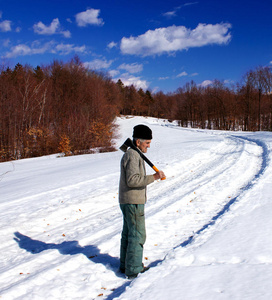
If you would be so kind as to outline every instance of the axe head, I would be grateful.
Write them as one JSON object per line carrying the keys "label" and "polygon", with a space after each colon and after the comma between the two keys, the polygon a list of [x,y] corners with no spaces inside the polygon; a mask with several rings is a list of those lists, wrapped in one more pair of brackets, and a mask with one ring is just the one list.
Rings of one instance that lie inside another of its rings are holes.
{"label": "axe head", "polygon": [[133,143],[131,139],[129,138],[128,138],[119,149],[123,151],[124,152],[126,152],[129,147],[132,147]]}

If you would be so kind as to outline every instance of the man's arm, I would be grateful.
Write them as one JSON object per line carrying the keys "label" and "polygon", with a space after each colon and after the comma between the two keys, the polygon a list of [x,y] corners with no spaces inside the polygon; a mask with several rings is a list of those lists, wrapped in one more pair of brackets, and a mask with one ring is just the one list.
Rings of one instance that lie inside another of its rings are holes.
{"label": "man's arm", "polygon": [[139,159],[141,159],[138,153],[137,152],[133,153],[133,152],[128,153],[127,151],[127,158],[125,162],[126,178],[127,185],[131,188],[143,188],[147,186],[149,184],[155,181],[155,177],[152,175],[145,175],[144,170],[145,169],[141,169]]}

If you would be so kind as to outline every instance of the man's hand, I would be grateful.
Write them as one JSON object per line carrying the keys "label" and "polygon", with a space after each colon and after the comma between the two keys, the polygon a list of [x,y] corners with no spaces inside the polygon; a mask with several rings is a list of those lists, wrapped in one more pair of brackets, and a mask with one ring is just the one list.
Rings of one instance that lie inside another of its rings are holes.
{"label": "man's hand", "polygon": [[163,171],[159,171],[157,172],[153,175],[155,180],[163,179],[167,178],[166,177]]}

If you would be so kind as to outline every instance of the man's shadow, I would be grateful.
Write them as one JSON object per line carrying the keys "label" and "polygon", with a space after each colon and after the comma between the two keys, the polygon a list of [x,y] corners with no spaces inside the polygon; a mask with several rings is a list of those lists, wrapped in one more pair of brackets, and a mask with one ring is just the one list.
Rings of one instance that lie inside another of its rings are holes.
{"label": "man's shadow", "polygon": [[33,254],[37,254],[42,252],[46,250],[54,249],[58,250],[60,254],[65,255],[71,255],[82,254],[84,255],[93,262],[103,264],[107,268],[117,273],[119,265],[119,259],[115,257],[111,257],[111,256],[105,253],[100,253],[100,249],[95,246],[91,245],[81,247],[77,241],[67,241],[60,243],[62,244],[46,243],[38,240],[34,240],[29,237],[24,235],[19,232],[15,232],[14,235],[16,236],[14,239],[18,244],[20,248],[24,249],[29,252]]}

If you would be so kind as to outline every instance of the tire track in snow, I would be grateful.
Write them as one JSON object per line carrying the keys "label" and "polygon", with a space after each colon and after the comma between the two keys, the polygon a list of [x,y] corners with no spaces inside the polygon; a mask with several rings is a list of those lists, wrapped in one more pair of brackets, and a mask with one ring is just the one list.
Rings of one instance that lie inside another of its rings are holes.
{"label": "tire track in snow", "polygon": [[[259,170],[254,176],[252,180],[242,187],[241,188],[239,193],[234,197],[229,200],[217,214],[213,217],[212,218],[210,222],[206,224],[201,228],[197,231],[194,233],[197,235],[201,234],[204,230],[211,226],[215,224],[218,219],[220,218],[230,209],[231,205],[238,201],[243,195],[244,193],[253,188],[253,187],[257,182],[258,179],[264,174],[265,170],[269,164],[269,160],[268,151],[267,145],[261,141],[257,140],[252,140],[247,138],[239,137],[235,137],[236,139],[240,139],[245,141],[246,142],[250,142],[254,143],[260,147],[262,148],[261,163],[260,169]],[[194,237],[190,237],[190,238],[183,242],[179,245],[174,248],[176,248],[181,246],[184,247],[190,244],[192,241]]]}
{"label": "tire track in snow", "polygon": [[[193,242],[196,236],[197,236],[211,226],[215,225],[216,221],[224,216],[231,206],[238,201],[243,195],[246,192],[254,186],[259,178],[261,177],[269,163],[268,150],[266,144],[260,141],[238,136],[234,136],[230,138],[242,149],[241,154],[235,157],[235,161],[230,164],[226,158],[220,164],[221,166],[214,177],[208,176],[205,180],[206,174],[200,180],[198,175],[192,180],[191,190],[188,186],[176,187],[174,191],[172,186],[171,195],[172,193],[171,200],[166,204],[170,204],[167,208],[169,210],[179,201],[187,200],[194,190],[198,195],[204,187],[204,192],[209,187],[211,193],[216,193],[216,189],[212,187],[214,183],[229,178],[228,183],[231,188],[233,186],[233,182],[238,180],[239,184],[239,188],[235,190],[232,197],[227,197],[227,193],[222,199],[222,203],[219,202],[217,207],[207,214],[203,214],[203,220],[194,224],[194,211],[197,206],[192,205],[190,222],[194,225],[191,234],[187,231],[187,236],[179,243],[172,248],[185,247]],[[251,176],[248,176],[247,180],[239,181],[239,179],[245,176],[245,173],[251,170]],[[162,215],[161,211],[155,210],[149,214],[152,217],[158,214]],[[152,267],[165,260],[165,256],[163,259],[159,259],[155,262],[151,263]],[[235,172],[238,166],[245,166],[244,173],[242,168],[239,173]],[[209,172],[213,173],[216,168],[211,167]],[[177,199],[176,195],[180,193],[181,191],[180,199]],[[248,159],[248,163],[242,162],[246,159]],[[260,154],[256,154],[258,147]],[[163,194],[167,196],[167,189]],[[163,222],[163,217],[160,217],[162,224]],[[243,148],[239,146],[242,142]],[[220,174],[220,168],[222,168],[222,173]],[[231,174],[237,175],[233,178]],[[206,200],[207,204],[211,204]],[[165,204],[161,207],[166,207]],[[167,221],[167,216],[165,218]],[[186,223],[188,224],[188,219]]]}
{"label": "tire track in snow", "polygon": [[[198,165],[195,169],[193,173],[188,172],[185,176],[181,174],[175,177],[169,185],[165,187],[158,197],[153,200],[152,206],[147,209],[147,216],[151,218],[157,214],[161,215],[163,219],[163,210],[169,211],[173,210],[172,206],[177,207],[184,210],[188,204],[193,202],[201,204],[209,201],[210,197],[206,197],[208,186],[210,187],[208,192],[211,196],[218,189],[222,189],[220,187],[222,179],[226,178],[228,173],[232,172],[241,159],[242,153],[244,153],[244,143],[235,143],[235,145],[231,144],[228,148],[226,142],[219,148],[224,149],[224,155],[220,152],[210,161],[208,152],[205,154],[208,162],[203,162],[203,154],[199,154],[197,158],[195,157],[191,159]],[[222,197],[220,197],[221,201],[218,201],[218,205],[221,205]],[[194,212],[197,207],[193,207]],[[201,200],[197,200],[200,196]]]}
{"label": "tire track in snow", "polygon": [[[113,192],[110,187],[105,184],[108,180],[116,180],[116,172],[105,176],[100,176],[98,181],[97,178],[80,182],[75,184],[68,185],[31,195],[23,197],[1,204],[2,213],[16,228],[19,225],[23,224],[23,228],[28,229],[33,227],[37,221],[45,219],[51,219],[55,215],[57,219],[62,215],[70,219],[81,206],[89,210],[91,206],[91,210],[90,217],[94,219],[99,219],[105,212],[110,213],[113,205],[108,205],[102,210],[94,206],[90,205],[93,200],[98,201],[103,197],[107,197],[112,198]],[[29,221],[29,215],[25,209],[30,201],[32,204],[32,211],[31,218]],[[6,233],[10,228],[9,224],[5,224],[0,230],[0,232]],[[16,205],[16,214],[14,214],[14,208]],[[19,220],[21,224],[17,224]]]}
{"label": "tire track in snow", "polygon": [[[175,169],[180,169],[179,173],[175,177],[168,179],[172,181],[164,186],[160,187],[160,196],[157,196],[157,190],[156,188],[148,202],[154,204],[148,213],[150,216],[161,210],[165,205],[174,204],[185,196],[196,190],[200,186],[204,186],[211,181],[215,179],[224,172],[233,167],[233,164],[239,160],[244,150],[244,144],[237,145],[237,143],[229,145],[225,141],[217,148],[221,149],[224,148],[224,154],[215,150],[209,151],[206,153],[201,153],[187,161],[176,164]],[[180,192],[179,199],[175,199],[175,193],[177,193]],[[203,163],[206,157],[208,163]],[[183,169],[187,167],[187,171]],[[210,156],[214,157],[211,160]],[[168,201],[170,197],[171,201]]]}

